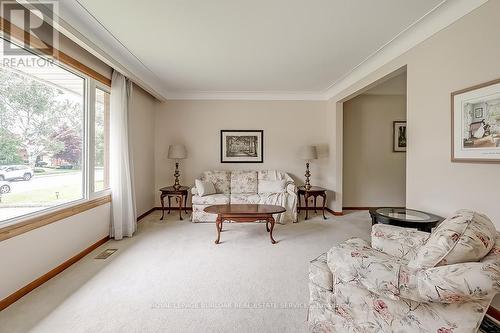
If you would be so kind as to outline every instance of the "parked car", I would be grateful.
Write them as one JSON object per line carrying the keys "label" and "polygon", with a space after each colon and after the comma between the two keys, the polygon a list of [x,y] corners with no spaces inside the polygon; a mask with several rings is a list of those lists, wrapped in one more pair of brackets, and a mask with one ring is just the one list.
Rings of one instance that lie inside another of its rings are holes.
{"label": "parked car", "polygon": [[34,173],[33,169],[31,167],[24,165],[11,165],[7,166],[4,166],[0,168],[0,181],[20,179],[27,181],[28,181],[33,177]]}
{"label": "parked car", "polygon": [[8,193],[11,191],[11,188],[8,182],[2,181],[0,181],[0,195]]}

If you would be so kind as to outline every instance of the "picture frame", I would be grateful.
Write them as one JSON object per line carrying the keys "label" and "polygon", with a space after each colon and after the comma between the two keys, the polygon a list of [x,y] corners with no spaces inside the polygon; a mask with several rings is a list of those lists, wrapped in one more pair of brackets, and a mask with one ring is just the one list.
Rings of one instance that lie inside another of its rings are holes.
{"label": "picture frame", "polygon": [[220,159],[221,163],[263,163],[264,145],[264,130],[220,130]]}
{"label": "picture frame", "polygon": [[500,163],[500,79],[498,79],[456,91],[451,93],[451,162],[478,163]]}
{"label": "picture frame", "polygon": [[407,122],[405,121],[393,121],[393,152],[406,152],[407,148]]}

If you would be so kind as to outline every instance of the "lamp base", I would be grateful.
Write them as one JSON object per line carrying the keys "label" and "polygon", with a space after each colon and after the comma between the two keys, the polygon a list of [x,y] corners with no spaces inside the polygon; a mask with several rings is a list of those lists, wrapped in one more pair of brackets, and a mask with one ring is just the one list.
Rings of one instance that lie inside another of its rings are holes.
{"label": "lamp base", "polygon": [[176,168],[174,174],[175,179],[173,187],[175,190],[179,190],[179,189],[181,186],[179,180],[180,175],[179,168],[179,164],[180,163],[176,162]]}
{"label": "lamp base", "polygon": [[312,186],[310,184],[310,176],[311,176],[309,168],[309,162],[307,162],[306,165],[306,169],[305,178],[306,176],[304,188],[307,190],[310,190]]}

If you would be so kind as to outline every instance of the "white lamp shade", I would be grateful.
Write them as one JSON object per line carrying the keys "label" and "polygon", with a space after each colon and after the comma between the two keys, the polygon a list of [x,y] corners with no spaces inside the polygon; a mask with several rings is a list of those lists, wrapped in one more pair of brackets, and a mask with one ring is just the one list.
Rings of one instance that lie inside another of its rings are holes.
{"label": "white lamp shade", "polygon": [[300,157],[305,160],[313,160],[318,158],[316,146],[306,146],[302,148],[300,152]]}
{"label": "white lamp shade", "polygon": [[171,159],[184,159],[187,157],[187,153],[186,149],[184,145],[179,145],[173,144],[175,145],[170,145],[168,151],[168,158]]}

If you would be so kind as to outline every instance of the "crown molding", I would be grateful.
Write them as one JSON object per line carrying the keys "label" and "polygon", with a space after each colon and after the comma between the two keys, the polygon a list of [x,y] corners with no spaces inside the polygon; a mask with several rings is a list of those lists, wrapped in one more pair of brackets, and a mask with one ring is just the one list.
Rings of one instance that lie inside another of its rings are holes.
{"label": "crown molding", "polygon": [[479,7],[489,0],[445,0],[386,44],[340,79],[331,84],[323,93],[324,99],[330,99],[336,96],[349,87],[384,65],[395,59],[430,37]]}
{"label": "crown molding", "polygon": [[266,101],[273,100],[305,101],[326,100],[325,96],[320,92],[305,92],[287,91],[283,92],[245,91],[218,91],[214,92],[210,91],[195,91],[191,92],[170,92],[167,94],[168,100],[262,100]]}

